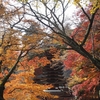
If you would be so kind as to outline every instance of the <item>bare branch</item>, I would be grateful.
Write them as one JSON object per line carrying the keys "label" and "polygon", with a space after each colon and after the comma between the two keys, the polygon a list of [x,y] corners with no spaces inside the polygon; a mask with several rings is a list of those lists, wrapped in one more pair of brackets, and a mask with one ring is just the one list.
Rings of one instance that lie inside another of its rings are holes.
{"label": "bare branch", "polygon": [[89,16],[81,5],[79,2],[78,4],[81,8],[83,12],[90,22],[91,22],[91,20]]}
{"label": "bare branch", "polygon": [[[30,3],[26,3],[30,6],[29,7],[34,14],[37,19],[38,17],[38,21],[39,20],[47,26],[48,26],[54,31],[56,30],[52,28],[54,27],[55,28],[62,33],[65,34],[65,29],[63,25],[64,23],[65,18],[64,20],[65,15],[66,14],[64,14],[66,10],[64,9],[68,8],[66,6],[69,4],[67,3],[64,8],[63,2],[65,1],[62,2],[61,0],[60,2],[62,6],[63,10],[62,17],[63,15],[63,18],[61,22],[58,16],[57,18],[56,12],[54,11],[56,11],[56,7],[57,3],[53,5],[55,6],[52,8],[48,7],[46,3],[43,3],[43,4],[45,8],[45,15],[41,13],[40,13],[37,11],[32,9],[31,4]],[[46,23],[44,23],[44,21],[48,22],[48,24]],[[47,13],[49,10],[50,14]],[[49,19],[49,23],[48,21]]]}
{"label": "bare branch", "polygon": [[94,19],[95,15],[98,10],[98,7],[92,15],[90,19],[90,24],[89,24],[87,29],[86,34],[83,41],[82,41],[81,45],[82,47],[85,43],[90,33]]}
{"label": "bare branch", "polygon": [[[52,22],[48,16],[46,16],[38,12],[37,12],[32,9],[31,5],[29,3],[27,3],[28,4],[31,10],[34,13],[34,15],[37,18],[37,20],[39,20],[41,23],[53,30],[54,32],[56,32],[53,27],[52,27],[56,25]],[[45,21],[49,22],[49,24],[45,23]],[[52,25],[50,25],[51,23]],[[46,20],[44,21],[44,20]],[[52,25],[53,25],[53,26]]]}

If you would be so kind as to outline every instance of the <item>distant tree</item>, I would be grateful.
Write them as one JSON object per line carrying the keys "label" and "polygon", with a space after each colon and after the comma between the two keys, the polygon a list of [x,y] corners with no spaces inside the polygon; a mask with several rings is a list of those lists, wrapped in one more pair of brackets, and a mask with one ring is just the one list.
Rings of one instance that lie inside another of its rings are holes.
{"label": "distant tree", "polygon": [[[24,21],[21,19],[26,18],[26,16],[29,16],[34,19],[35,18],[43,25],[47,27],[45,28],[44,29],[46,34],[44,35],[50,37],[49,39],[47,37],[44,42],[48,44],[52,42],[49,41],[50,38],[53,39],[60,40],[61,44],[56,46],[65,50],[69,50],[69,51],[74,54],[72,56],[69,52],[69,58],[67,54],[67,59],[72,59],[67,63],[70,63],[68,67],[74,66],[75,63],[71,61],[75,60],[76,62],[76,58],[80,57],[81,54],[83,58],[81,58],[81,60],[83,59],[84,60],[83,65],[89,63],[90,67],[87,67],[88,70],[92,70],[91,69],[92,66],[96,72],[96,74],[99,73],[100,69],[100,59],[98,55],[99,55],[99,44],[98,46],[99,40],[99,33],[100,27],[99,29],[100,24],[99,19],[100,11],[100,0],[95,0],[97,1],[92,0],[88,0],[85,2],[82,0],[74,0],[74,4],[79,8],[80,8],[80,12],[77,13],[77,15],[75,14],[76,18],[78,16],[78,18],[77,19],[81,21],[80,24],[79,22],[78,24],[76,19],[72,24],[73,24],[77,25],[74,31],[69,34],[69,33],[67,34],[65,26],[66,20],[66,12],[68,7],[70,3],[70,0],[69,1],[65,0],[33,0],[35,1],[16,0],[21,2],[19,3],[21,4],[19,8],[24,10],[20,12],[21,14],[21,16],[19,16],[18,15],[16,23],[12,18],[11,22],[9,21],[11,28],[16,28],[20,30],[20,31],[25,30],[25,29],[27,26],[28,25],[23,26],[23,23],[25,24],[27,20],[24,19]],[[22,43],[28,43],[28,39],[27,39]],[[84,66],[82,66],[82,69],[87,68]],[[15,9],[16,7],[14,4],[13,8]],[[41,8],[42,8],[42,6],[44,10],[38,9]],[[27,49],[26,45],[25,44],[25,49]],[[74,53],[75,50],[78,53]],[[23,27],[18,27],[22,25]],[[46,29],[51,29],[50,31]],[[85,74],[86,72],[87,70],[85,70]],[[29,17],[27,17],[28,20]],[[97,79],[100,80],[100,78]],[[57,13],[60,12],[62,13]],[[52,33],[54,34],[49,34]],[[70,51],[72,50],[73,52]],[[90,76],[92,75],[91,73]],[[19,10],[18,8],[17,10]],[[35,43],[37,43],[36,41]],[[80,61],[80,59],[78,60]],[[78,63],[80,64],[80,62]],[[78,66],[77,64],[76,66]],[[58,44],[58,41],[57,42]],[[29,49],[29,46],[28,47]]]}
{"label": "distant tree", "polygon": [[[7,1],[3,2],[3,0],[0,5],[1,6],[0,17],[0,100],[4,100],[4,96],[3,98],[5,88],[5,84],[9,81],[12,81],[8,79],[10,78],[10,77],[13,73],[17,74],[20,72],[17,70],[20,65],[19,63],[24,60],[24,58],[29,52],[29,51],[33,50],[33,52],[37,52],[38,48],[37,50],[34,48],[39,47],[39,43],[42,38],[42,36],[43,34],[38,33],[38,37],[37,39],[37,34],[31,34],[34,35],[34,39],[29,35],[23,35],[23,34],[20,30],[19,28],[18,30],[13,28],[13,26],[9,23],[13,23],[13,22],[17,16],[18,19],[16,23],[13,24],[15,25],[20,22],[23,18],[23,14],[21,13],[23,8],[21,10],[21,8],[19,9],[14,6],[12,6],[12,9],[8,8],[7,9],[7,4],[11,3]],[[39,28],[38,30],[40,31]],[[42,28],[41,31],[42,33]]]}
{"label": "distant tree", "polygon": [[[73,82],[75,78],[76,80],[77,79],[80,84],[82,82],[83,84],[77,86],[80,86],[80,92],[79,91],[76,93],[80,93],[79,95],[80,99],[82,100],[81,95],[85,95],[87,93],[83,93],[87,91],[88,91],[87,87],[86,87],[86,91],[82,90],[81,92],[82,86],[85,84],[87,84],[86,86],[90,86],[89,89],[89,92],[92,88],[92,91],[96,89],[96,87],[94,88],[92,87],[99,85],[99,83],[100,79],[98,75],[100,74],[99,72],[100,70],[100,60],[99,53],[98,53],[100,49],[99,45],[98,45],[100,41],[99,42],[100,24],[99,20],[100,10],[100,2],[99,0],[95,1],[91,0],[90,2],[89,0],[85,2],[81,0],[75,0],[73,1],[75,5],[79,8],[80,8],[80,11],[75,14],[76,18],[79,19],[74,21],[73,24],[77,25],[73,32],[67,34],[65,26],[66,18],[66,10],[70,2],[71,1],[61,0],[52,0],[54,1],[48,0],[37,0],[39,1],[35,1],[36,5],[34,3],[34,7],[32,4],[33,2],[25,2],[26,6],[30,8],[31,13],[27,12],[25,13],[28,15],[34,16],[37,20],[47,27],[51,29],[54,33],[61,37],[62,45],[59,45],[59,47],[63,45],[64,49],[69,51],[67,56],[66,67],[69,68],[73,67],[72,68],[74,74],[73,75],[77,75],[75,76],[71,77]],[[41,12],[40,8],[39,10],[40,5],[39,7],[40,3],[43,6],[44,12]],[[76,76],[79,75],[80,71],[81,73],[79,77]],[[77,84],[77,83],[75,79],[75,82],[74,85]],[[77,21],[80,20],[81,21],[77,23]],[[92,77],[92,74],[96,76]],[[94,80],[97,80],[95,84]],[[60,13],[59,15],[58,11],[62,13]],[[76,51],[77,53],[73,52]],[[70,80],[69,84],[71,82]],[[89,73],[86,72],[88,71]],[[91,84],[88,83],[90,82]],[[74,67],[75,65],[75,69]],[[60,8],[60,11],[59,10]],[[80,56],[81,55],[83,56]],[[84,76],[85,75],[87,76]]]}
{"label": "distant tree", "polygon": [[[66,23],[63,23],[67,21],[65,20],[66,16],[66,11],[68,10],[66,10],[70,2],[71,1],[61,0],[53,0],[55,1],[47,0],[48,1],[43,0],[40,0],[36,1],[29,1],[29,2],[27,1],[22,4],[24,4],[28,7],[31,12],[31,13],[26,10],[26,14],[34,17],[40,22],[44,25],[52,30],[56,34],[61,37],[63,42],[66,46],[67,48],[64,49],[68,50],[70,49],[75,51],[77,52],[83,56],[87,58],[99,69],[100,69],[100,63],[99,59],[95,57],[87,51],[84,47],[88,39],[90,34],[91,34],[92,26],[95,21],[95,17],[99,9],[99,4],[98,0],[96,1],[98,2],[91,1],[90,4],[91,6],[88,7],[89,10],[88,11],[90,12],[89,15],[87,11],[88,10],[83,7],[84,2],[81,2],[81,0],[78,1],[74,0],[74,4],[78,6],[84,15],[85,21],[88,20],[89,22],[89,24],[88,24],[86,29],[84,31],[84,36],[81,42],[79,44],[74,38],[74,37],[67,35],[66,31],[65,33],[65,28],[64,24]],[[40,3],[43,7],[44,11],[43,14],[39,8]],[[61,12],[60,14],[56,13],[60,10],[58,9],[62,10],[59,12]],[[34,6],[32,6],[32,3],[34,3]],[[89,2],[86,2],[86,6],[87,4]]]}
{"label": "distant tree", "polygon": [[[69,82],[70,83],[68,83],[71,88],[72,86],[73,92],[74,90],[74,95],[78,96],[78,98],[79,100],[90,99],[99,100],[100,96],[99,97],[100,85],[100,79],[99,75],[100,73],[99,69],[94,66],[93,63],[86,58],[82,56],[81,56],[77,53],[74,51],[70,52],[69,50],[67,53],[67,59],[65,60],[65,64],[67,69],[72,69],[71,79],[70,77]],[[100,29],[99,31],[100,23],[96,20],[99,20],[100,19],[99,14],[100,16],[100,11],[99,9],[95,16],[94,23],[93,23],[91,31],[89,36],[84,47],[89,53],[98,59],[100,59],[99,52],[98,50],[100,50],[100,45],[99,47],[100,41],[99,37],[100,35]],[[78,42],[76,43],[81,43],[84,37],[84,32],[86,29],[89,23],[89,21],[85,19],[85,17],[83,13],[80,14],[80,19],[84,22],[79,27],[75,28],[72,34],[72,37],[74,37],[74,40]],[[88,14],[91,14],[88,12],[87,10]],[[80,13],[80,11],[78,12]]]}

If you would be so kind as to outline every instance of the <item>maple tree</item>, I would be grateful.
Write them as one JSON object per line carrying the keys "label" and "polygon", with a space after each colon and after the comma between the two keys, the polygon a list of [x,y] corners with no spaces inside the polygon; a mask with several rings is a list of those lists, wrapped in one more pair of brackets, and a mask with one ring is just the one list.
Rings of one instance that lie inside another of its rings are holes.
{"label": "maple tree", "polygon": [[[100,98],[99,92],[100,90],[100,76],[99,78],[100,73],[99,69],[95,66],[94,67],[93,63],[86,58],[82,56],[74,51],[70,52],[69,50],[67,53],[67,59],[65,60],[65,64],[67,69],[71,69],[72,71],[71,77],[67,80],[69,81],[68,85],[71,87],[72,87],[73,92],[76,97],[77,95],[77,99],[80,100],[88,99],[91,100],[89,99],[95,100],[99,100]],[[99,14],[100,16],[100,11],[99,9],[95,16],[94,20],[95,20],[92,26],[92,28],[89,35],[84,47],[88,52],[98,59],[100,59],[99,55],[100,45],[99,47],[100,42],[99,35],[100,35],[100,31],[99,26],[100,28],[100,23],[96,20],[99,20],[100,19]],[[81,13],[79,17],[80,17],[80,18],[83,22],[80,27],[75,28],[71,35],[74,40],[78,42],[76,43],[81,43],[84,37],[84,33],[89,23],[88,19],[87,21],[83,13]],[[87,10],[88,14],[89,16],[91,12]],[[80,12],[79,10],[78,14]]]}
{"label": "maple tree", "polygon": [[[36,72],[36,70],[34,73],[34,69],[42,67],[50,63],[46,57],[40,57],[42,58],[36,57],[28,61],[27,57],[25,57],[19,64],[20,68],[19,66],[16,72],[16,74],[12,74],[11,78],[10,76],[11,80],[12,81],[8,81],[5,86],[6,88],[4,92],[4,94],[5,100],[11,99],[15,98],[14,99],[22,100],[23,99],[38,100],[42,99],[45,100],[45,99],[49,100],[53,99],[54,100],[60,100],[59,96],[55,95],[52,95],[48,93],[43,92],[44,89],[52,88],[54,86],[50,85],[42,85],[38,84],[33,81],[34,75],[35,72],[35,75],[38,75],[42,73],[40,71]],[[54,49],[53,51],[51,50],[50,52],[54,52]],[[21,95],[21,96],[18,95],[22,94]],[[14,84],[15,83],[17,84]]]}
{"label": "maple tree", "polygon": [[[13,71],[16,67],[19,61],[20,60],[23,53],[19,47],[20,44],[19,42],[19,38],[15,35],[18,35],[19,33],[19,32],[13,29],[9,29],[9,26],[7,25],[10,20],[9,17],[11,16],[7,16],[7,13],[5,14],[6,9],[5,6],[4,7],[1,3],[0,5],[2,9],[1,13],[0,14],[1,18],[0,16],[0,76],[1,74],[0,81],[0,99],[3,100],[3,93],[5,88],[5,84],[9,78],[10,76],[13,72]],[[19,48],[19,51],[17,51],[18,49]]]}
{"label": "maple tree", "polygon": [[[33,71],[28,71],[30,70],[23,72],[22,72],[18,74],[14,74],[13,77],[14,77],[13,80],[12,79],[9,83],[8,81],[5,86],[6,88],[4,92],[4,94],[5,100],[11,99],[15,98],[13,99],[22,100],[22,99],[29,100],[34,100],[32,99],[37,100],[39,100],[39,98],[36,98],[39,96],[43,98],[47,98],[46,97],[50,98],[54,98],[56,96],[53,96],[48,93],[44,93],[43,90],[49,88],[53,86],[48,85],[50,86],[46,85],[48,86],[41,85],[34,83],[35,82],[31,79],[34,77]],[[22,96],[19,96],[20,95]]]}
{"label": "maple tree", "polygon": [[[45,36],[42,34],[39,33],[43,31],[42,30],[41,28],[40,31],[38,27],[38,36],[39,36],[37,39],[37,34],[31,34],[31,36],[26,34],[22,35],[24,34],[20,31],[20,28],[19,30],[15,29],[13,29],[13,26],[9,23],[13,23],[14,19],[12,18],[16,18],[14,17],[19,16],[19,21],[16,23],[13,24],[15,25],[21,21],[23,17],[20,8],[18,11],[18,8],[10,10],[10,7],[9,9],[6,7],[9,2],[4,2],[5,4],[3,5],[2,1],[0,5],[2,9],[2,11],[0,13],[0,24],[1,22],[0,27],[0,33],[1,31],[0,36],[0,100],[4,100],[4,96],[3,98],[5,87],[6,89],[5,85],[8,81],[12,81],[8,79],[11,78],[9,77],[15,73],[20,73],[20,71],[18,71],[18,69],[21,65],[20,66],[21,61],[23,61],[25,56],[29,53],[29,51],[33,50],[33,52],[38,52],[36,51],[40,49],[37,47],[41,45],[39,43],[41,39],[43,39],[42,35]],[[37,24],[35,22],[31,22],[31,24],[35,24],[36,28],[37,26]],[[30,65],[30,72],[34,70],[31,70],[32,65],[31,67]],[[26,23],[28,23],[31,21],[26,21]],[[23,69],[23,72],[25,72],[25,69]],[[34,39],[31,37],[34,36]],[[27,69],[27,66],[23,66],[26,67]],[[26,20],[22,21],[25,22],[25,21]],[[41,51],[42,53],[42,50]]]}
{"label": "maple tree", "polygon": [[[90,32],[92,28],[92,26],[95,20],[94,21],[95,15],[96,15],[98,10],[99,10],[99,0],[98,0],[95,2],[92,0],[90,2],[91,6],[89,11],[91,12],[88,16],[87,10],[85,10],[84,6],[84,2],[83,2],[80,0],[74,0],[75,5],[78,5],[84,14],[85,18],[89,21],[89,25],[88,23],[87,28],[84,32],[84,37],[80,43],[78,43],[78,42],[74,40],[74,37],[70,37],[65,31],[64,22],[66,22],[65,18],[67,17],[65,15],[67,10],[66,10],[70,2],[69,0],[68,2],[65,0],[55,0],[51,2],[52,1],[47,0],[47,1],[44,0],[40,1],[42,0],[27,2],[29,1],[23,2],[23,0],[22,1],[30,12],[29,11],[28,13],[26,9],[26,15],[34,16],[37,20],[49,28],[59,36],[60,36],[65,44],[64,46],[69,47],[64,49],[68,50],[66,49],[71,49],[77,52],[87,58],[99,69],[100,69],[100,63],[99,59],[95,57],[91,54],[88,52],[87,51],[84,47],[87,40],[89,36]],[[44,12],[42,13],[40,9],[39,11],[39,4],[41,4],[44,8]],[[60,15],[58,12],[58,14],[56,13],[60,10],[58,9],[61,8]],[[85,5],[88,5],[88,2],[85,2]],[[34,3],[34,6],[31,4]]]}
{"label": "maple tree", "polygon": [[[28,89],[30,92],[32,87],[36,87],[32,89],[36,95],[32,96],[33,95],[33,91],[31,95],[32,97],[27,97],[28,100],[28,98],[30,99],[34,98],[34,99],[38,100],[36,97],[38,96],[38,93],[40,93],[39,95],[41,96],[44,98],[47,96],[49,97],[47,98],[54,98],[54,96],[50,96],[42,91],[47,86],[43,86],[33,83],[33,80],[26,80],[28,81],[24,84],[22,85],[18,84],[17,86],[17,82],[19,83],[18,78],[20,81],[20,75],[24,76],[25,78],[27,75],[27,79],[31,77],[34,77],[33,73],[35,67],[39,66],[40,63],[42,65],[40,66],[45,66],[45,65],[50,62],[44,57],[39,60],[38,56],[37,58],[34,59],[38,62],[36,64],[34,60],[30,60],[28,59],[32,59],[31,56],[37,56],[37,53],[40,53],[39,54],[44,51],[41,47],[42,41],[41,43],[41,39],[45,45],[45,40],[49,40],[47,39],[48,38],[44,39],[46,35],[45,36],[45,32],[42,31],[44,30],[38,27],[40,27],[39,24],[33,21],[24,19],[22,13],[21,8],[19,9],[14,6],[13,6],[12,10],[8,9],[8,7],[6,8],[7,5],[9,5],[9,2],[3,2],[6,4],[2,5],[3,9],[1,13],[2,18],[1,19],[0,32],[1,30],[0,39],[0,100],[2,100],[11,98],[17,98],[21,99],[24,98],[24,94],[22,98],[21,98],[18,96],[17,95],[12,97],[13,94],[15,89],[21,88],[23,90],[27,85],[32,86],[27,88],[25,93],[25,91],[23,91],[23,94],[26,93]],[[25,28],[22,28],[16,25],[22,21],[22,19],[23,19],[23,23],[29,24],[31,26],[25,30]],[[18,16],[19,17],[18,21],[14,22],[16,16]],[[15,83],[12,82],[16,82],[15,86],[11,85]],[[30,29],[34,27],[34,31],[33,31]],[[17,29],[18,27],[18,30],[13,28],[16,26]],[[13,25],[10,23],[15,23]],[[56,58],[58,57],[55,54]],[[7,95],[7,93],[9,94],[11,95]],[[24,30],[24,32],[21,31]],[[23,57],[27,56],[26,57],[26,58]],[[43,97],[42,95],[43,95],[45,96]],[[23,71],[23,75],[22,73]],[[3,96],[4,94],[4,98]],[[30,83],[27,83],[28,82]],[[10,86],[12,87],[9,87]]]}
{"label": "maple tree", "polygon": [[[66,18],[66,10],[70,2],[71,1],[66,2],[66,0],[53,0],[51,3],[51,0],[36,0],[32,1],[24,0],[15,0],[21,2],[20,6],[10,5],[6,0],[5,4],[9,5],[10,7],[12,6],[12,11],[9,10],[8,12],[4,13],[6,7],[2,7],[3,10],[0,14],[1,16],[5,16],[6,24],[3,25],[9,25],[10,29],[10,33],[13,32],[16,34],[14,27],[18,29],[17,34],[22,37],[24,37],[16,43],[19,44],[20,42],[24,45],[22,46],[10,46],[11,52],[13,48],[16,54],[16,56],[14,56],[14,61],[18,61],[16,62],[18,63],[20,59],[19,59],[23,52],[24,52],[24,54],[32,54],[32,52],[43,52],[43,49],[39,49],[39,47],[43,46],[41,43],[45,43],[44,48],[46,44],[47,47],[50,43],[54,46],[56,46],[60,49],[68,50],[72,50],[72,53],[68,52],[67,57],[67,61],[65,61],[65,66],[71,68],[73,72],[72,75],[74,75],[68,84],[72,86],[79,83],[76,82],[82,83],[80,82],[85,83],[80,85],[80,90],[81,90],[83,85],[84,87],[87,83],[90,87],[86,92],[90,91],[93,86],[97,86],[99,84],[99,80],[100,78],[98,78],[100,68],[99,47],[99,19],[99,15],[100,0],[95,0],[97,1],[91,0],[84,2],[80,1],[82,0],[74,0],[74,4],[79,7],[81,12],[78,12],[77,14],[81,20],[81,23],[76,24],[80,26],[75,26],[77,27],[72,33],[68,34],[67,33],[64,24],[65,26]],[[43,29],[42,33],[40,28],[38,31],[39,25],[36,26],[38,27],[32,27],[37,23],[33,21],[34,17],[40,22],[47,27]],[[39,4],[40,4],[45,8],[44,13],[41,12]],[[5,57],[11,57],[8,59],[10,59],[13,54],[9,55],[10,50],[8,52],[8,56],[3,56]],[[50,33],[45,30],[45,29],[50,28],[53,32],[50,31]],[[19,39],[19,38],[13,35],[13,40]],[[19,57],[18,56],[19,52],[17,51],[21,51],[22,49],[23,51]],[[1,42],[6,38],[4,36],[3,34],[2,37]],[[7,44],[3,47],[9,47],[9,42],[7,42]],[[7,63],[11,65],[8,67],[12,67],[12,63],[8,63],[11,61],[9,60]],[[56,13],[59,12],[59,8],[61,9],[61,13],[59,14]],[[21,34],[22,32],[27,32],[22,36]],[[83,5],[87,6],[88,4],[87,10]],[[5,50],[1,48],[0,50],[0,51],[4,51]],[[31,50],[31,52],[30,53],[26,52],[28,51]],[[52,43],[56,43],[58,45],[55,45]],[[93,73],[94,75],[95,76],[91,77]],[[50,38],[46,38],[47,35]],[[4,45],[1,43],[1,47]],[[77,73],[79,76],[81,77],[77,77]],[[94,80],[98,80],[95,83]],[[48,40],[51,38],[50,42]],[[15,69],[15,66],[14,68],[11,72]],[[88,71],[90,73],[87,73],[87,69]],[[32,30],[35,29],[35,32]],[[28,17],[26,16],[30,16],[30,18]],[[53,42],[51,40],[54,39]],[[14,43],[16,44],[15,40]],[[5,49],[7,50],[10,48]],[[78,92],[75,93],[79,93],[79,90]],[[18,34],[19,31],[20,34]],[[83,89],[82,92],[84,92]],[[32,33],[37,33],[35,34]],[[35,37],[34,39],[32,38]],[[11,37],[10,40],[11,42]],[[60,39],[60,44],[59,42]],[[5,64],[6,64],[6,63],[2,63]],[[90,82],[91,84],[88,83]]]}
{"label": "maple tree", "polygon": [[[72,81],[75,81],[74,85],[77,84],[77,80],[80,83],[85,83],[80,85],[80,91],[82,88],[83,87],[87,89],[88,92],[93,88],[92,91],[95,90],[97,85],[99,85],[99,81],[100,79],[98,75],[100,74],[99,72],[100,70],[100,57],[98,56],[99,54],[99,32],[100,22],[98,21],[99,19],[100,0],[95,0],[97,1],[92,0],[86,1],[78,0],[74,0],[74,4],[80,8],[80,12],[77,13],[78,16],[81,21],[79,24],[78,22],[76,27],[77,27],[70,35],[65,32],[64,22],[67,20],[65,20],[66,6],[67,8],[70,1],[66,2],[66,0],[55,0],[51,2],[50,0],[39,0],[33,5],[38,9],[36,9],[32,6],[32,2],[30,2],[26,1],[25,3],[28,8],[29,6],[30,11],[31,11],[31,15],[35,16],[36,19],[44,25],[51,29],[56,34],[61,37],[61,39],[65,48],[63,49],[68,50],[75,50],[74,51],[70,53],[70,51],[68,53],[67,57],[66,66],[69,68],[74,67],[72,68],[73,72],[72,75],[73,73]],[[39,4],[40,4],[44,7],[45,11],[44,13],[41,13],[41,9],[39,12]],[[57,12],[59,8],[62,9],[60,14],[57,14]],[[74,83],[73,82],[69,81],[70,85]],[[90,86],[88,90],[87,87],[84,86]],[[77,73],[80,76],[78,77],[77,78]],[[30,13],[26,12],[29,16]],[[62,44],[58,46],[61,46],[62,48]],[[95,87],[94,89],[93,87],[94,85]],[[94,81],[95,79],[96,81],[96,82]],[[84,92],[83,89],[82,92]],[[80,95],[82,95],[81,92]],[[86,94],[84,93],[83,93],[84,95]],[[91,76],[94,75],[93,77]],[[80,98],[82,99],[81,96]],[[87,71],[88,69],[88,73]],[[90,85],[89,83],[90,81]],[[77,52],[74,52],[75,51]],[[89,85],[86,85],[87,84]]]}

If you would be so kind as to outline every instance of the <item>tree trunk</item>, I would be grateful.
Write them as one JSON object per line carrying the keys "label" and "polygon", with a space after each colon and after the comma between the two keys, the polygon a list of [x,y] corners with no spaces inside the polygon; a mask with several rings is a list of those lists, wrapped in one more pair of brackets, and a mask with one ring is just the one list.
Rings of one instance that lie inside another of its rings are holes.
{"label": "tree trunk", "polygon": [[[67,36],[65,41],[63,41],[67,44],[68,42],[69,44],[73,49],[74,50],[80,54],[88,59],[95,65],[98,70],[100,70],[100,60],[96,58],[95,58],[81,46],[76,42],[72,39],[71,39],[68,37]],[[66,42],[66,40],[67,40],[67,41]]]}
{"label": "tree trunk", "polygon": [[5,90],[4,86],[0,85],[0,100],[4,100],[3,96],[4,88]]}

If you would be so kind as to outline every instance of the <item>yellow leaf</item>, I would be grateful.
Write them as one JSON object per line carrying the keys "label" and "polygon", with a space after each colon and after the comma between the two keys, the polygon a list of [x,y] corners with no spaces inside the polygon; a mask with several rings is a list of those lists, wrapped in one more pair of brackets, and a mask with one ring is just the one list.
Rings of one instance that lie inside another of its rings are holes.
{"label": "yellow leaf", "polygon": [[1,46],[0,48],[0,54],[4,53],[3,52],[3,48]]}

